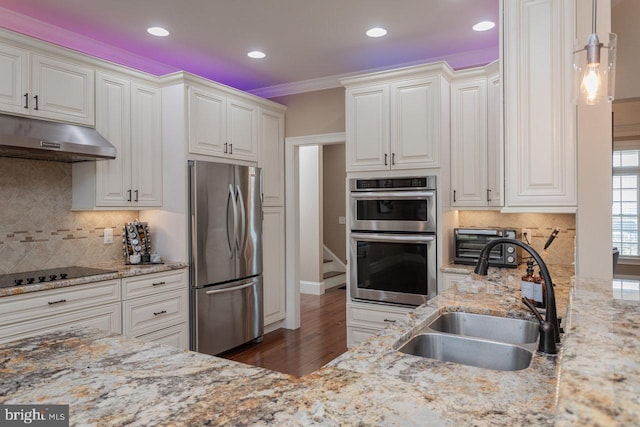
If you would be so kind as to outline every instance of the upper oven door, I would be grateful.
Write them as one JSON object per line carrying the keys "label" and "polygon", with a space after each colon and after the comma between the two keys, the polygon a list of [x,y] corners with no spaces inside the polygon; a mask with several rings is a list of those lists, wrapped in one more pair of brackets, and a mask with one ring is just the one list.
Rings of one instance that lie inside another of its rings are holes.
{"label": "upper oven door", "polygon": [[351,191],[351,230],[422,232],[432,233],[436,231],[436,192],[424,190],[410,191]]}

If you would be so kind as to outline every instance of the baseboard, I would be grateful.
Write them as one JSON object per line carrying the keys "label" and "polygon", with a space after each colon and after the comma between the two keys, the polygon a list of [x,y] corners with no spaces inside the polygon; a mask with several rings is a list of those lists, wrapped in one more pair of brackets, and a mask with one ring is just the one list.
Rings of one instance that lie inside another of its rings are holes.
{"label": "baseboard", "polygon": [[325,291],[324,282],[316,282],[306,281],[300,280],[300,293],[306,294],[317,295],[323,295]]}
{"label": "baseboard", "polygon": [[266,334],[274,331],[281,328],[286,328],[284,319],[279,321],[275,322],[268,325],[264,326],[264,334]]}

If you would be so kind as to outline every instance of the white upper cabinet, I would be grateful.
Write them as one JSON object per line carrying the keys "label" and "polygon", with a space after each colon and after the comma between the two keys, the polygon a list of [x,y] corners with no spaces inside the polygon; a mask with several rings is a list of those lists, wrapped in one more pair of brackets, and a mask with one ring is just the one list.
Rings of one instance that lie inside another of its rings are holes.
{"label": "white upper cabinet", "polygon": [[571,105],[572,58],[575,18],[574,2],[562,0],[510,0],[504,2],[503,50],[504,66],[504,100],[506,191],[506,210],[528,210],[552,212],[574,212],[577,204],[575,115],[575,106]]}
{"label": "white upper cabinet", "polygon": [[188,141],[189,153],[252,161],[258,161],[259,106],[210,87],[191,85],[188,88],[188,107],[189,134]]}
{"label": "white upper cabinet", "polygon": [[410,169],[440,167],[440,147],[448,133],[448,110],[449,91],[448,82],[451,71],[446,64],[438,63],[425,66],[414,67],[383,73],[376,73],[352,78],[342,81],[346,88],[346,163],[347,171],[381,171],[393,169]]}
{"label": "white upper cabinet", "polygon": [[451,173],[452,207],[476,207],[502,206],[503,168],[500,123],[500,83],[497,62],[484,67],[456,73],[451,85]]}
{"label": "white upper cabinet", "polygon": [[487,206],[487,132],[486,77],[480,77],[471,79],[453,80],[451,87],[451,143],[452,161],[451,168],[453,196],[452,201],[452,206]]}
{"label": "white upper cabinet", "polygon": [[53,58],[0,42],[0,110],[9,113],[34,116],[33,117],[69,122],[86,125],[94,125],[94,69],[61,57]]}
{"label": "white upper cabinet", "polygon": [[117,150],[116,159],[73,164],[73,201],[72,205],[74,209],[100,209],[158,207],[162,207],[162,159],[161,94],[159,88],[153,84],[134,81],[127,77],[111,73],[97,72],[96,92],[97,107],[96,130],[115,146]]}
{"label": "white upper cabinet", "polygon": [[260,137],[260,158],[259,165],[262,169],[263,185],[263,204],[266,206],[284,206],[284,194],[285,190],[284,179],[284,110],[273,110],[261,108],[260,124],[261,128]]}

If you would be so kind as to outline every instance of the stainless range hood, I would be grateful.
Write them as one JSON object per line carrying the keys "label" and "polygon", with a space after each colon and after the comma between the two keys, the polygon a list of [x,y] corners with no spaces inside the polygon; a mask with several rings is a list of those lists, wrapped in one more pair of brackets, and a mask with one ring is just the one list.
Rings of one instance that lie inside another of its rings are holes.
{"label": "stainless range hood", "polygon": [[45,121],[36,119],[0,114],[0,157],[6,157],[67,162],[75,162],[106,159],[116,159],[116,148],[94,129],[82,126]]}

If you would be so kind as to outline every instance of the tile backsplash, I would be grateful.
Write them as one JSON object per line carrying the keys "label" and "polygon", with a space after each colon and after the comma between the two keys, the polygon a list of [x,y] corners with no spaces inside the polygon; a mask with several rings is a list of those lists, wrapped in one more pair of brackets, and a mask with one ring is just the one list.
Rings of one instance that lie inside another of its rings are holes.
{"label": "tile backsplash", "polygon": [[[481,228],[487,227],[494,228],[515,228],[519,234],[522,228],[530,229],[532,234],[530,245],[542,255],[546,263],[554,265],[572,266],[574,262],[576,227],[575,214],[528,214],[502,213],[494,211],[459,211],[459,226]],[[560,232],[545,254],[543,254],[543,248],[549,236],[555,227],[559,228]]]}
{"label": "tile backsplash", "polygon": [[[71,183],[72,171],[71,164],[65,163],[5,158],[0,158],[0,274],[75,265],[89,265],[102,262],[122,259],[122,246],[120,237],[124,223],[132,221],[138,216],[138,211],[71,212],[72,190]],[[114,228],[113,244],[103,244],[103,232],[105,228]]]}

